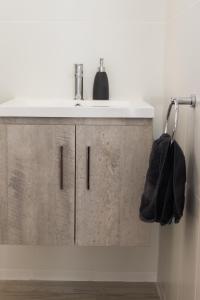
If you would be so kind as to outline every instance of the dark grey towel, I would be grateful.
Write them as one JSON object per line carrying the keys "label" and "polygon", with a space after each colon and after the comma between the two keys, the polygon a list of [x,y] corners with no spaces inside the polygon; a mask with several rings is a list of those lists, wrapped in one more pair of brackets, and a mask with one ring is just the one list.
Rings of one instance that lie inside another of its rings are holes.
{"label": "dark grey towel", "polygon": [[173,221],[178,224],[183,214],[185,199],[186,168],[185,163],[185,158],[182,150],[176,141],[171,142],[171,137],[167,134],[163,134],[160,138],[153,143],[146,179],[144,191],[141,201],[140,212],[140,219],[146,222],[158,222],[162,225],[169,224]]}

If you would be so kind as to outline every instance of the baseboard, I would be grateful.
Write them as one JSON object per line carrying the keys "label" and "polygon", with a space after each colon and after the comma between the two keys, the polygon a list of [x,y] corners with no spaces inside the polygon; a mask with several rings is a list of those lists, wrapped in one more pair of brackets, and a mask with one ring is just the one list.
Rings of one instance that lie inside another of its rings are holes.
{"label": "baseboard", "polygon": [[166,300],[165,294],[161,283],[157,282],[156,284],[157,290],[160,300]]}
{"label": "baseboard", "polygon": [[59,281],[100,281],[135,282],[156,282],[157,274],[153,272],[105,272],[83,271],[74,271],[52,270],[41,270],[19,269],[0,269],[0,280],[36,280]]}

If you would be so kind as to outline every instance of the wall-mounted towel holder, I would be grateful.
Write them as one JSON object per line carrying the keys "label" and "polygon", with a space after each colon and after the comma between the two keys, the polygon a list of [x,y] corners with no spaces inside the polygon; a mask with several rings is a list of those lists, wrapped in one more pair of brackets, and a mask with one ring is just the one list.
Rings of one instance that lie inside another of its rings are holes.
{"label": "wall-mounted towel holder", "polygon": [[174,106],[175,108],[175,121],[174,126],[171,137],[171,141],[173,142],[174,136],[177,128],[178,122],[179,109],[179,105],[188,105],[194,108],[196,107],[196,95],[192,95],[189,97],[182,97],[172,98],[168,108],[166,119],[165,129],[164,132],[167,133],[168,131],[168,124],[171,112],[172,107]]}

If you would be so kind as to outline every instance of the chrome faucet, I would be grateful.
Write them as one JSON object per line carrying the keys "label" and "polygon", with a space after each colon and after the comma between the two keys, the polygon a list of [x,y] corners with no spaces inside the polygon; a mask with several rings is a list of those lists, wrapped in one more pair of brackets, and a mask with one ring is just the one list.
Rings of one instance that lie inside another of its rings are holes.
{"label": "chrome faucet", "polygon": [[84,100],[83,95],[83,64],[75,64],[75,98],[73,99],[78,100]]}

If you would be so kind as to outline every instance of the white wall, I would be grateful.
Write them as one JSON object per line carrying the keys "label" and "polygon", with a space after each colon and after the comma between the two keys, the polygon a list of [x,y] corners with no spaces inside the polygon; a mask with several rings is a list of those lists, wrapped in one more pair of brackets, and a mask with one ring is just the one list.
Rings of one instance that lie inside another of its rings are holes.
{"label": "white wall", "polygon": [[200,241],[199,237],[200,233],[200,151],[200,86],[199,82],[200,74],[200,62],[199,58],[200,52],[200,40],[199,36],[200,22],[200,1],[192,0],[168,0],[168,23],[166,63],[166,100],[168,101],[170,96],[186,96],[192,93],[196,93],[198,97],[198,104],[195,110],[188,108],[181,108],[181,114],[179,120],[178,132],[176,137],[182,146],[185,153],[187,164],[187,202],[184,217],[179,225],[162,228],[160,234],[159,280],[164,300],[200,300],[199,282],[200,274]]}
{"label": "white wall", "polygon": [[11,97],[15,96],[48,97],[63,97],[72,99],[74,95],[74,71],[73,64],[79,62],[84,63],[84,72],[85,98],[91,98],[92,94],[93,79],[99,63],[99,57],[104,57],[110,82],[111,98],[134,99],[144,98],[157,105],[156,131],[161,118],[162,110],[160,103],[163,93],[164,38],[165,0],[51,0],[0,0],[0,47],[1,51],[0,60],[0,95]]}
{"label": "white wall", "polygon": [[[0,0],[0,95],[5,97],[22,96],[55,98],[59,97],[72,98],[74,81],[73,74],[73,63],[84,62],[85,72],[85,97],[90,98],[92,94],[93,79],[97,69],[99,57],[104,57],[110,81],[111,97],[116,98],[133,100],[140,98],[144,98],[155,105],[157,114],[155,125],[155,135],[159,132],[162,115],[163,83],[164,65],[165,0],[22,0]],[[154,225],[150,247],[122,248],[56,248],[26,247],[0,247],[0,278],[37,278],[119,280],[155,280],[157,267],[157,231]]]}

